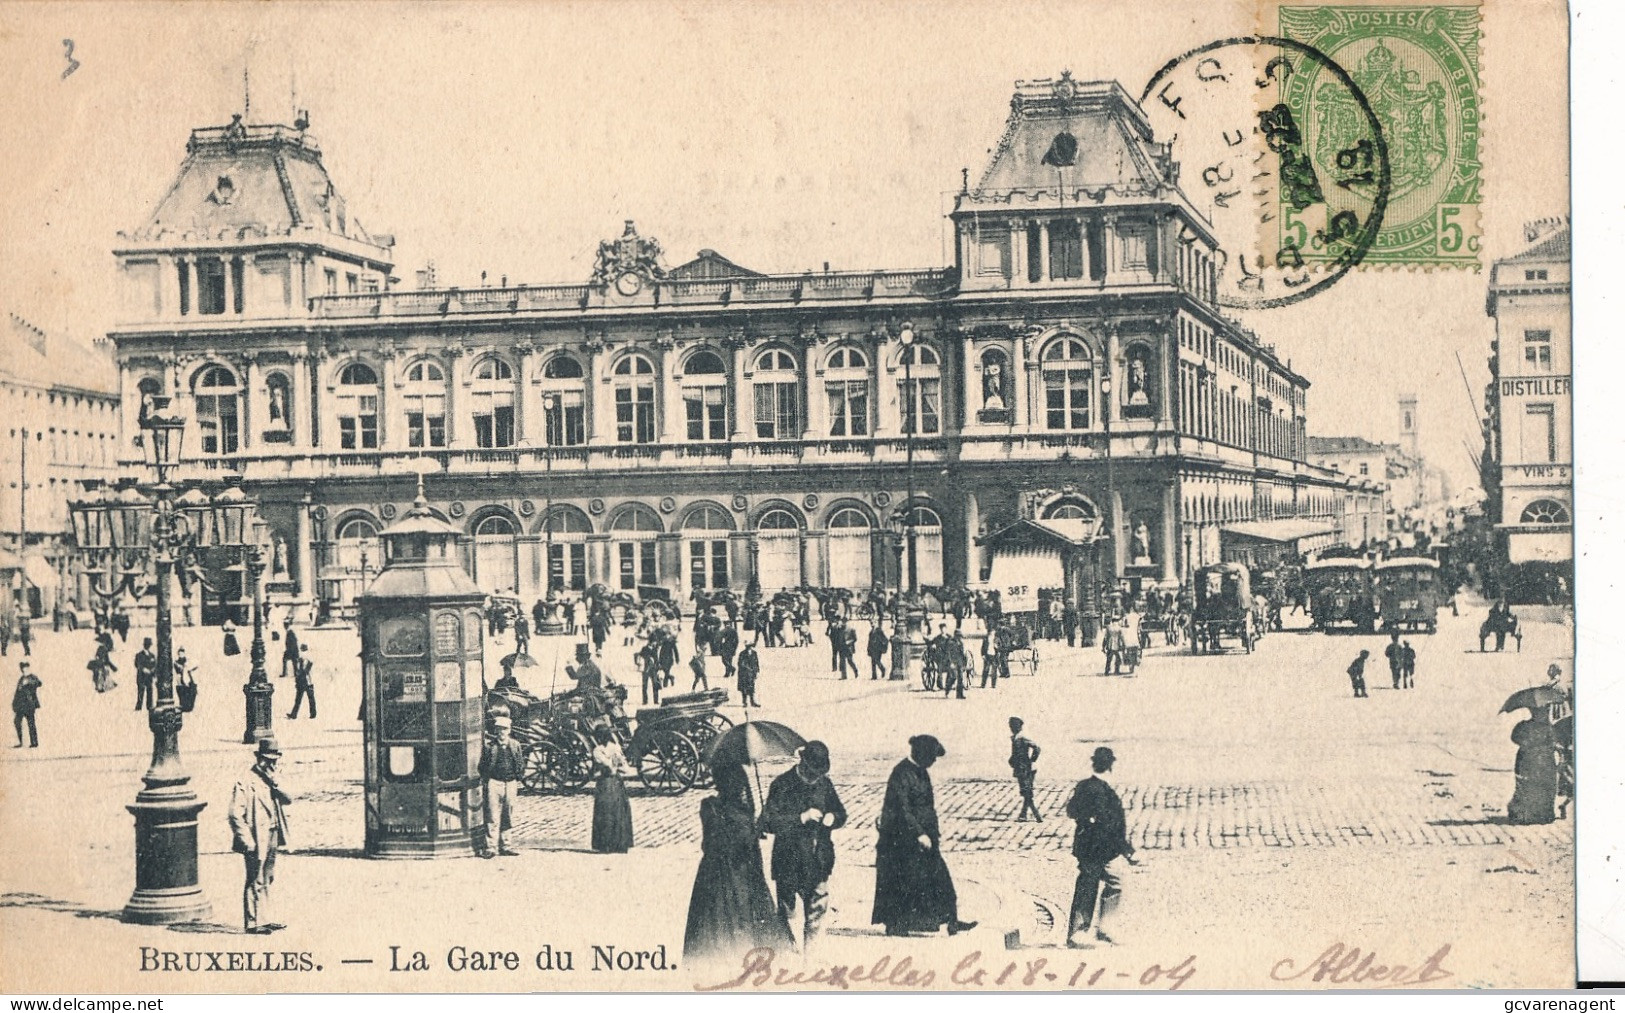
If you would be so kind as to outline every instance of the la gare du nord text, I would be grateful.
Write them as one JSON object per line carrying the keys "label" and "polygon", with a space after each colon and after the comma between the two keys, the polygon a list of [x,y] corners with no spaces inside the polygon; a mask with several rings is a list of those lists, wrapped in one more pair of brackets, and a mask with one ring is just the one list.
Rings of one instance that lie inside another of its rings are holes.
{"label": "la gare du nord text", "polygon": [[[324,967],[309,951],[175,951],[143,946],[139,947],[141,972],[199,972],[232,971],[245,972],[322,971]],[[528,958],[515,950],[478,949],[459,945],[447,949],[442,967],[453,972],[519,971],[533,966],[537,971],[576,971],[575,952],[565,949],[556,949],[548,943]],[[668,956],[667,947],[663,944],[647,950],[628,950],[612,945],[592,945],[589,950],[591,959],[584,970],[597,971],[675,971],[678,965]],[[388,970],[394,972],[428,971],[434,969],[426,952],[391,945]]]}

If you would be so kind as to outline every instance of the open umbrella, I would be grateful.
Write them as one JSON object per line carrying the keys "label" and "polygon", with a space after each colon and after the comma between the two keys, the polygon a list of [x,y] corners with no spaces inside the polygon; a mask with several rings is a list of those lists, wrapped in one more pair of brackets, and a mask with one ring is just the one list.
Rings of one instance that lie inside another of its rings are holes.
{"label": "open umbrella", "polygon": [[747,720],[711,740],[705,751],[705,760],[712,765],[734,763],[742,765],[776,757],[794,757],[797,751],[807,741],[791,728],[776,722]]}
{"label": "open umbrella", "polygon": [[1565,694],[1558,688],[1550,685],[1542,685],[1527,688],[1513,693],[1503,705],[1499,713],[1506,713],[1521,709],[1535,709],[1562,702]]}
{"label": "open umbrella", "polygon": [[502,658],[499,663],[502,667],[518,669],[538,667],[539,663],[528,653],[510,653]]}

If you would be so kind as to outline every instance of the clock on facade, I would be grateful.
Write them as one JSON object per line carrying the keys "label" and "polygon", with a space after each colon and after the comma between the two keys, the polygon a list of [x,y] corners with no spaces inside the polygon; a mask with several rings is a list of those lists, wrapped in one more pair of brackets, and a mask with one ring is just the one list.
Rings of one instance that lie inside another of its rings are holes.
{"label": "clock on facade", "polygon": [[618,276],[615,283],[616,289],[621,295],[630,297],[635,295],[642,289],[643,280],[637,273],[629,271]]}

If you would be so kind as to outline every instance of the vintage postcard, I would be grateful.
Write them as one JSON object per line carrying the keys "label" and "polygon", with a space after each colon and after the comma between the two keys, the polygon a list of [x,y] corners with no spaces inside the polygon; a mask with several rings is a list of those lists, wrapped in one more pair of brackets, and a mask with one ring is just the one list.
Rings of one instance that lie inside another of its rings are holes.
{"label": "vintage postcard", "polygon": [[14,738],[0,753],[0,991],[141,993],[1566,988],[1575,984],[1575,662],[1567,9],[1557,0],[724,4],[17,4],[0,8],[5,145],[0,192],[0,675],[11,682]]}

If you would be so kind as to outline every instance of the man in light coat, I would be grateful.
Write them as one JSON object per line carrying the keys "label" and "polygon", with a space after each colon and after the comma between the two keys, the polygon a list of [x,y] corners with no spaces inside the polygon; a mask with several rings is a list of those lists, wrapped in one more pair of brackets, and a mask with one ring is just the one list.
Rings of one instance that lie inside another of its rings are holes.
{"label": "man in light coat", "polygon": [[281,923],[266,920],[269,888],[273,880],[277,854],[287,843],[288,831],[284,808],[291,800],[275,781],[275,766],[281,753],[273,737],[259,740],[251,775],[234,785],[228,818],[233,838],[233,850],[243,855],[245,866],[243,906],[245,932],[256,934],[268,934],[284,927]]}

